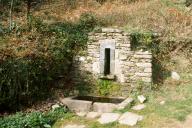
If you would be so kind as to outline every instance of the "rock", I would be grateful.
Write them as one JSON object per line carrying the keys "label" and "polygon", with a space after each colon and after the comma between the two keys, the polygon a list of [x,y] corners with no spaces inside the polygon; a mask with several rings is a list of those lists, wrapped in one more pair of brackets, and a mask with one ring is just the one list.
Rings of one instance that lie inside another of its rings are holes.
{"label": "rock", "polygon": [[172,79],[176,80],[180,80],[180,75],[176,72],[172,72],[171,75]]}
{"label": "rock", "polygon": [[80,117],[85,117],[87,113],[88,112],[76,112],[76,115]]}
{"label": "rock", "polygon": [[86,58],[82,56],[82,57],[79,58],[80,63],[81,62],[84,62]]}
{"label": "rock", "polygon": [[147,100],[146,99],[143,95],[139,95],[138,98],[138,100],[141,102],[139,103],[143,103]]}
{"label": "rock", "polygon": [[165,103],[165,101],[161,101],[160,104],[160,105],[164,105]]}
{"label": "rock", "polygon": [[66,126],[62,127],[64,128],[86,128],[86,126],[84,125],[68,125]]}
{"label": "rock", "polygon": [[94,119],[99,117],[101,114],[102,113],[94,112],[89,112],[88,114],[87,112],[86,118],[90,119]]}
{"label": "rock", "polygon": [[116,113],[103,113],[99,119],[98,120],[99,123],[104,124],[110,123],[114,122],[118,120],[120,116],[120,114]]}
{"label": "rock", "polygon": [[130,112],[128,112],[124,113],[121,117],[120,116],[119,123],[124,125],[133,126],[137,124],[137,122],[143,120],[143,116],[138,115]]}
{"label": "rock", "polygon": [[140,105],[133,106],[132,109],[137,111],[140,110],[144,109],[146,106],[143,104],[138,104]]}
{"label": "rock", "polygon": [[55,109],[61,107],[57,104],[56,104],[52,106],[52,109],[55,110]]}
{"label": "rock", "polygon": [[133,102],[133,98],[127,98],[127,99],[123,101],[123,102],[118,105],[117,109],[119,110],[123,109],[129,104]]}

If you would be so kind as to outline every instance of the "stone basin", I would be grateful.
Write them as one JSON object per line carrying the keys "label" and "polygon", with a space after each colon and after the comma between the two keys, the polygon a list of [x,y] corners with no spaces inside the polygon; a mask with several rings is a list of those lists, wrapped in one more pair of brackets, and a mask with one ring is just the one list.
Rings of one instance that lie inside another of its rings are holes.
{"label": "stone basin", "polygon": [[68,107],[71,111],[80,112],[89,112],[91,111],[104,113],[105,112],[111,112],[116,109],[120,108],[122,109],[131,102],[132,102],[132,100],[131,98],[117,97],[107,97],[89,96],[76,96],[74,97],[69,97],[62,99],[61,100],[62,103]]}

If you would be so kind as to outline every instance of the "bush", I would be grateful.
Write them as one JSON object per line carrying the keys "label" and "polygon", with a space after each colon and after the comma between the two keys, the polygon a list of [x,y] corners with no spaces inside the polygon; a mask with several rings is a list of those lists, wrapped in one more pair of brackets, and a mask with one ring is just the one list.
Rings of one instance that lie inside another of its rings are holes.
{"label": "bush", "polygon": [[14,43],[9,42],[6,46],[0,49],[0,92],[0,110],[7,108],[17,109],[21,104],[27,104],[40,98],[44,98],[50,91],[51,83],[60,76],[65,76],[69,77],[68,75],[70,71],[72,59],[74,55],[78,53],[81,49],[85,48],[88,37],[88,33],[92,30],[97,23],[93,15],[89,14],[83,14],[78,23],[58,23],[50,25],[44,24],[41,19],[33,18],[32,17],[33,21],[31,22],[32,30],[30,31],[24,28],[20,28],[19,30],[21,34],[12,42]]}
{"label": "bush", "polygon": [[69,111],[65,108],[61,108],[61,107],[56,109],[53,111],[49,111],[51,112],[45,113],[35,112],[27,114],[22,113],[18,113],[14,115],[3,118],[0,118],[0,124],[1,128],[51,128],[51,127],[58,119],[63,118],[68,118],[72,116],[73,115],[67,112]]}
{"label": "bush", "polygon": [[190,0],[186,0],[186,6],[190,6],[192,3],[192,1]]}
{"label": "bush", "polygon": [[147,49],[151,48],[152,45],[154,41],[155,36],[154,38],[153,34],[148,32],[149,33],[144,33],[134,32],[136,33],[132,33],[131,36],[131,44],[132,42],[131,46],[133,50],[139,49],[143,48],[141,49]]}
{"label": "bush", "polygon": [[183,54],[191,61],[191,54],[192,44],[190,39],[186,38],[175,40],[177,39],[163,39],[156,34],[151,33],[147,32],[148,33],[139,32],[135,32],[131,34],[131,42],[132,50],[136,50],[140,49],[149,50],[152,52],[153,56],[152,65],[153,63],[153,70],[152,74],[154,86],[156,86],[156,84],[162,84],[166,78],[170,76],[170,71],[175,70],[172,66],[169,65],[170,62],[173,54],[174,55],[177,54],[179,52]]}
{"label": "bush", "polygon": [[120,90],[120,85],[114,82],[107,80],[99,80],[96,86],[97,86],[98,91],[101,96],[103,96],[116,95],[117,93],[117,96]]}

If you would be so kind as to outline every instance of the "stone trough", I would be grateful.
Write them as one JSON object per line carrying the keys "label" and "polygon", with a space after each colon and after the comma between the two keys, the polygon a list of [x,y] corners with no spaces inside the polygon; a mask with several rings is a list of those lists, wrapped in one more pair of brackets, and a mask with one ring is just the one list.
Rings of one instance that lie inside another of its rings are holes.
{"label": "stone trough", "polygon": [[115,98],[97,97],[89,96],[77,96],[75,97],[70,97],[62,99],[61,100],[62,103],[68,107],[71,111],[80,112],[91,112],[91,111],[95,112],[104,113],[111,112],[116,109],[121,109],[125,108],[128,104],[132,102],[134,100],[131,98],[125,98],[121,97]]}

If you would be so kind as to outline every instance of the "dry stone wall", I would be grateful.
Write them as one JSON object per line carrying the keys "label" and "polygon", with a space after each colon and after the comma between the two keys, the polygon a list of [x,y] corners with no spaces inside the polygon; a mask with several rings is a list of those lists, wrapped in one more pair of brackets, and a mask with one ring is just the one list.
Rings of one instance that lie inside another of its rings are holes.
{"label": "dry stone wall", "polygon": [[[88,79],[87,75],[91,76],[92,78],[97,79],[101,78],[101,76],[106,76],[104,75],[105,61],[105,50],[106,48],[110,49],[110,74],[108,74],[106,78],[115,78],[115,80],[123,85],[125,85],[125,89],[123,90],[126,90],[126,86],[130,86],[128,85],[134,86],[134,84],[138,81],[142,81],[146,83],[151,83],[152,81],[152,56],[151,52],[147,51],[132,51],[131,48],[130,35],[118,29],[107,28],[103,28],[100,32],[94,32],[89,34],[89,40],[87,46],[87,50],[85,56],[78,56],[74,58],[74,70],[73,74],[75,82],[79,80],[78,79]],[[83,76],[87,76],[83,78],[82,78]]]}

